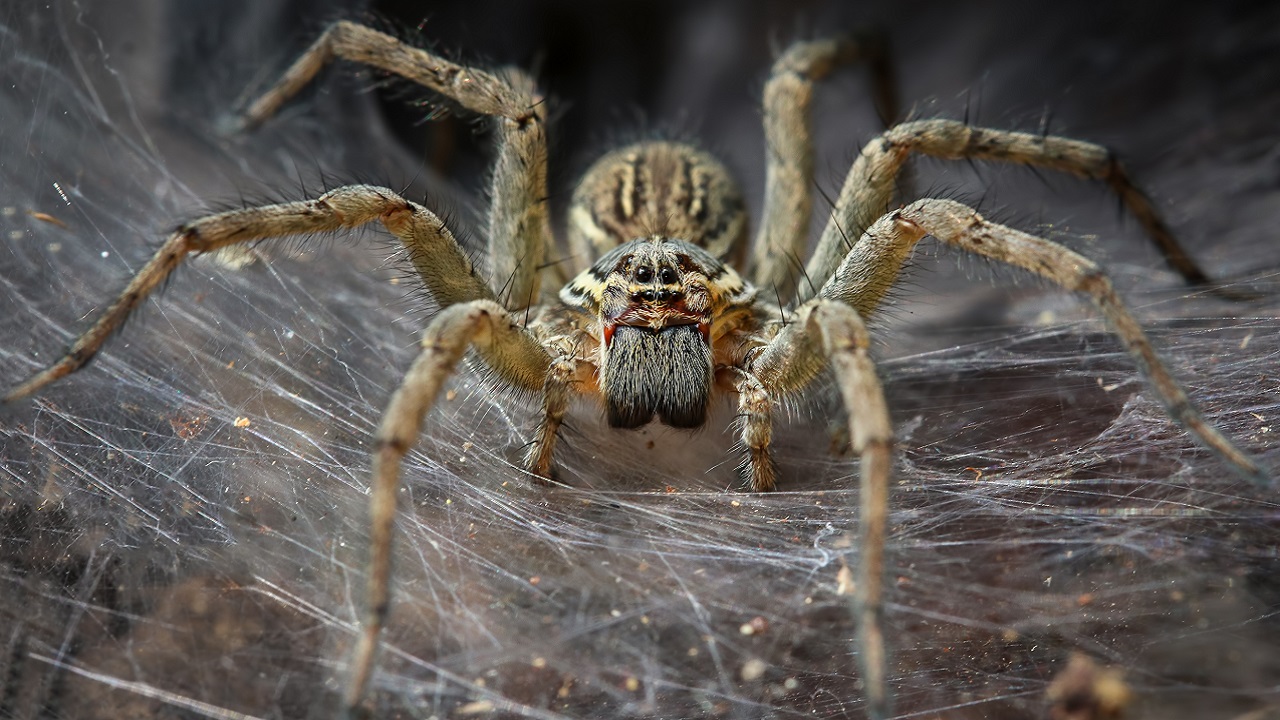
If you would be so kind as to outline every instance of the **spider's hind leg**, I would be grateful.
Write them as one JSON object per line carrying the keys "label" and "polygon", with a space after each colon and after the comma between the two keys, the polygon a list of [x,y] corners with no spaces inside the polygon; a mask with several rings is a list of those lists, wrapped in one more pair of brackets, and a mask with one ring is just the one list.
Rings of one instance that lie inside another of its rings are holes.
{"label": "spider's hind leg", "polygon": [[468,110],[495,118],[497,152],[489,193],[491,198],[488,222],[489,285],[507,308],[518,309],[537,303],[538,277],[551,236],[548,214],[546,110],[535,84],[523,71],[512,68],[491,72],[455,63],[390,35],[351,21],[336,21],[246,112],[243,124],[247,129],[262,123],[305,86],[333,59],[345,59],[398,75],[452,100]]}
{"label": "spider's hind leg", "polygon": [[791,44],[774,62],[763,91],[763,106],[766,149],[766,180],[761,224],[754,244],[752,282],[759,287],[773,288],[780,297],[788,297],[793,293],[800,260],[808,246],[814,170],[814,154],[810,115],[815,85],[838,66],[862,61],[869,65],[876,104],[886,123],[895,121],[898,112],[895,83],[887,55],[887,39],[880,34],[867,34],[861,37],[844,39],[823,39]]}

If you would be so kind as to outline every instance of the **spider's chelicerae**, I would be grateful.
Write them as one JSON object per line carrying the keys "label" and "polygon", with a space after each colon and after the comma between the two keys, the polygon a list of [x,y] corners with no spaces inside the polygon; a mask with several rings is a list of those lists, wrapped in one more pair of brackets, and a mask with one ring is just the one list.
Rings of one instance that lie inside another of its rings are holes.
{"label": "spider's chelicerae", "polygon": [[988,221],[972,209],[951,200],[922,199],[888,212],[899,170],[910,154],[1016,162],[1108,182],[1174,266],[1189,282],[1208,282],[1111,154],[1101,146],[1066,138],[979,128],[943,119],[898,124],[865,146],[854,163],[815,250],[801,272],[792,263],[807,250],[813,156],[807,116],[814,83],[834,67],[867,53],[855,42],[818,41],[795,44],[776,60],[764,92],[764,120],[768,145],[766,203],[747,273],[731,267],[746,254],[747,221],[740,193],[719,161],[693,146],[669,141],[642,142],[611,151],[588,170],[575,191],[568,218],[568,247],[575,258],[599,257],[551,298],[539,285],[552,239],[547,207],[545,107],[532,81],[519,70],[488,72],[451,62],[357,23],[335,23],[246,114],[246,126],[265,121],[334,57],[359,62],[405,77],[495,121],[498,148],[486,232],[490,267],[477,269],[436,214],[386,188],[353,184],[315,199],[243,209],[200,218],[180,226],[103,315],[58,362],[7,394],[7,402],[30,394],[87,364],[111,333],[188,255],[267,238],[338,230],[378,221],[403,242],[420,278],[442,309],[425,331],[421,351],[391,400],[378,430],[373,464],[372,523],[367,616],[353,656],[344,707],[361,707],[389,605],[390,561],[399,469],[442,385],[464,354],[472,349],[503,383],[542,395],[542,410],[523,463],[532,475],[549,479],[557,432],[575,395],[600,399],[611,427],[636,428],[655,420],[677,428],[699,428],[719,395],[737,396],[745,482],[757,492],[774,489],[776,475],[769,451],[773,405],[830,373],[848,411],[851,446],[860,457],[862,538],[855,606],[860,662],[870,715],[885,717],[889,701],[879,617],[888,485],[892,463],[892,427],[872,361],[863,318],[876,310],[917,242],[927,235],[967,251],[1028,270],[1095,301],[1174,419],[1242,476],[1264,483],[1265,472],[1198,415],[1096,263],[1055,243]]}

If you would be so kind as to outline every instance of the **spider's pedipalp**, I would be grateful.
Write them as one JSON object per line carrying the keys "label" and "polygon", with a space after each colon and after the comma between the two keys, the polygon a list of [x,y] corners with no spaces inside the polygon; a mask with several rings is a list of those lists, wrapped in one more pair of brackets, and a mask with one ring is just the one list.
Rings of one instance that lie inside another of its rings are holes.
{"label": "spider's pedipalp", "polygon": [[769,450],[772,439],[772,399],[760,381],[752,374],[736,366],[721,370],[738,395],[738,424],[742,447],[746,452],[738,468],[746,483],[753,491],[766,492],[776,489],[777,470]]}
{"label": "spider's pedipalp", "polygon": [[551,480],[553,452],[559,429],[569,409],[573,393],[572,387],[579,364],[568,354],[553,358],[547,371],[542,393],[543,397],[541,418],[533,440],[528,448],[524,459],[525,467],[536,477],[545,480]]}

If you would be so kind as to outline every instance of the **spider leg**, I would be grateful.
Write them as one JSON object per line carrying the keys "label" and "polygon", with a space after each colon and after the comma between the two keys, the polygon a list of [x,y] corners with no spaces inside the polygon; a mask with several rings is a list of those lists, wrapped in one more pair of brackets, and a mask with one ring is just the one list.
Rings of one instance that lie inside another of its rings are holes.
{"label": "spider leg", "polygon": [[561,355],[551,360],[543,388],[543,407],[538,428],[525,456],[525,468],[539,478],[551,479],[552,456],[558,431],[569,408],[572,397],[572,386],[580,365],[570,357]]}
{"label": "spider leg", "polygon": [[887,211],[898,174],[912,151],[945,159],[981,159],[1020,163],[1107,182],[1131,213],[1135,216],[1171,266],[1190,284],[1207,285],[1213,282],[1180,245],[1146,195],[1132,183],[1122,164],[1105,146],[1062,137],[973,127],[961,122],[949,120],[927,120],[899,124],[866,145],[850,169],[833,212],[805,271],[810,284],[801,283],[796,296],[799,303],[815,296],[850,249],[850,244]]}
{"label": "spider leg", "polygon": [[865,60],[871,67],[874,96],[887,121],[891,121],[897,116],[897,103],[886,57],[884,38],[869,36],[854,40],[828,39],[794,43],[774,62],[763,92],[764,123],[767,167],[762,222],[754,245],[753,264],[753,284],[763,288],[775,287],[780,296],[790,296],[793,291],[797,266],[807,249],[812,205],[812,180],[814,173],[814,155],[810,116],[814,85],[838,65]]}
{"label": "spider leg", "polygon": [[[860,458],[860,553],[853,612],[858,628],[858,652],[860,672],[867,695],[868,716],[882,719],[889,715],[885,645],[881,626],[885,539],[888,513],[888,489],[892,463],[892,428],[885,399],[869,354],[870,336],[857,311],[847,305],[824,298],[811,301],[797,310],[795,319],[751,359],[745,375],[752,378],[762,394],[777,396],[797,392],[806,386],[827,363],[833,370],[850,422],[850,443]],[[756,449],[746,442],[752,454],[750,461],[754,468]]]}
{"label": "spider leg", "polygon": [[922,199],[879,219],[866,232],[818,293],[819,297],[844,302],[866,314],[881,300],[913,246],[926,234],[972,253],[1031,271],[1064,288],[1086,294],[1096,304],[1166,408],[1172,418],[1243,477],[1260,485],[1268,485],[1268,476],[1251,457],[1204,420],[1155,351],[1148,337],[1117,295],[1108,277],[1096,263],[1058,244],[989,221],[969,207],[950,200]]}
{"label": "spider leg", "polygon": [[[443,306],[466,301],[494,298],[493,293],[477,274],[471,262],[442,221],[431,212],[388,189],[363,184],[336,189],[316,199],[237,210],[212,215],[189,222],[175,230],[92,327],[79,336],[68,351],[57,362],[3,396],[6,403],[33,394],[45,386],[85,366],[99,351],[107,339],[156,288],[160,286],[188,255],[261,239],[322,232],[354,227],[379,221],[405,244],[414,265],[432,295]],[[495,365],[504,376],[525,377],[530,371],[511,361]]]}
{"label": "spider leg", "polygon": [[752,374],[739,368],[728,368],[721,371],[728,373],[739,399],[738,421],[740,426],[741,444],[747,451],[739,470],[746,478],[752,490],[758,492],[773,491],[776,487],[776,470],[768,449],[771,439],[772,424],[770,395],[759,380]]}
{"label": "spider leg", "polygon": [[421,352],[392,397],[376,435],[372,470],[370,560],[366,614],[351,661],[351,672],[344,699],[346,709],[354,716],[364,697],[374,665],[378,640],[389,610],[392,546],[401,461],[417,441],[423,420],[448,376],[469,347],[475,347],[486,359],[496,357],[519,357],[529,374],[522,386],[527,389],[540,388],[553,361],[535,337],[521,326],[512,314],[494,301],[485,299],[450,306],[434,318],[424,333]]}
{"label": "spider leg", "polygon": [[505,289],[500,293],[504,306],[519,310],[537,301],[539,274],[551,236],[547,204],[547,151],[543,100],[531,78],[518,69],[508,68],[492,73],[454,63],[381,32],[353,22],[341,21],[335,23],[247,110],[243,122],[248,129],[261,123],[304,87],[332,59],[343,59],[368,65],[405,78],[453,100],[468,110],[496,118],[496,159],[489,191],[491,200],[487,227],[490,287]]}

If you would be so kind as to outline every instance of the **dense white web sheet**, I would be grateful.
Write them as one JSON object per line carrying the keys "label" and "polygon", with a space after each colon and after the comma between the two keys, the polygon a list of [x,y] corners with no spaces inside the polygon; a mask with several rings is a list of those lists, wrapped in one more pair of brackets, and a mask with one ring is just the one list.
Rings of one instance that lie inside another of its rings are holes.
{"label": "dense white web sheet", "polygon": [[[206,259],[189,264],[90,367],[20,406],[0,409],[0,711],[5,717],[328,717],[333,711],[362,597],[369,439],[424,317],[381,238],[263,246],[270,259],[236,270]],[[1127,670],[1139,717],[1230,717],[1280,701],[1280,495],[1240,483],[1165,418],[1119,346],[1079,302],[962,261],[929,255],[882,324],[881,368],[900,438],[892,508],[887,626],[897,712],[905,716],[1024,717],[1043,713],[1045,687],[1074,650]],[[818,398],[779,424],[780,493],[738,493],[726,406],[701,433],[608,431],[592,407],[573,414],[557,457],[565,487],[533,487],[513,465],[535,409],[487,391],[474,373],[460,375],[405,469],[395,600],[375,690],[390,717],[862,717],[842,568],[856,561],[856,462],[828,453],[828,405]],[[0,10],[0,383],[7,387],[53,359],[177,222],[230,200],[314,194],[320,172],[397,184],[466,207],[370,123],[365,98],[337,83],[251,138],[218,137],[214,113],[282,62],[251,42],[195,59],[144,34],[185,24],[178,9],[130,21],[68,2]],[[1131,51],[1133,72],[1066,104],[1069,116],[1121,121],[1091,137],[1122,147],[1159,193],[1184,239],[1215,274],[1241,273],[1265,300],[1231,304],[1179,287],[1142,243],[1072,182],[1006,182],[987,205],[1031,230],[1041,223],[1101,256],[1203,412],[1280,473],[1280,327],[1273,230],[1279,199],[1273,126],[1280,83],[1256,62],[1275,12],[1203,22],[1210,84],[1173,87],[1139,111],[1091,104],[1165,71],[1149,69],[1172,51],[1099,39],[1082,58]],[[818,108],[831,178],[872,127],[839,128],[846,106],[868,107],[857,82],[836,82]],[[1046,39],[975,61],[996,89],[1073,40],[1044,29]],[[736,112],[699,108],[739,165],[758,166],[759,142],[740,148],[722,123],[758,124],[745,79]],[[948,61],[904,59],[905,95],[948,97]],[[993,174],[957,168],[920,184],[977,196]],[[768,57],[742,56],[744,78],[762,76]],[[964,39],[940,32],[939,53],[965,48]],[[171,61],[152,83],[134,74]],[[1088,68],[1066,68],[1062,76],[1095,78]]]}

